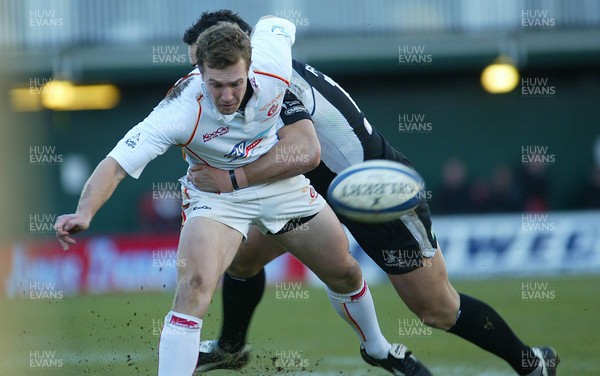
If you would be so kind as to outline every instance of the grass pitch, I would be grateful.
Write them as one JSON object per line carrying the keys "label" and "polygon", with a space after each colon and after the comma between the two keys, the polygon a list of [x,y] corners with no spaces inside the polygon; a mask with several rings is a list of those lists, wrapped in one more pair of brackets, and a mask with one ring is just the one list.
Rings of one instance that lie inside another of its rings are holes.
{"label": "grass pitch", "polygon": [[[35,299],[25,296],[21,299],[1,301],[0,340],[0,376],[40,375],[156,375],[157,345],[162,321],[171,304],[172,291],[162,293],[150,293]],[[552,344],[561,356],[559,375],[598,375],[600,371],[600,276],[548,278],[540,277],[454,282],[458,290],[484,300],[498,310],[524,342],[531,345]],[[252,362],[239,373],[249,375],[384,375],[388,373],[362,363],[358,351],[358,341],[352,331],[332,310],[324,290],[295,284],[298,294],[283,294],[272,287],[268,288],[256,313],[250,335],[253,350]],[[457,376],[478,375],[497,376],[514,374],[508,365],[494,356],[455,336],[423,326],[404,306],[389,285],[371,286],[383,332],[391,342],[404,342],[436,375]],[[201,332],[203,339],[215,338],[219,330],[221,304],[218,290]],[[226,371],[214,371],[208,374],[216,376],[234,374]]]}

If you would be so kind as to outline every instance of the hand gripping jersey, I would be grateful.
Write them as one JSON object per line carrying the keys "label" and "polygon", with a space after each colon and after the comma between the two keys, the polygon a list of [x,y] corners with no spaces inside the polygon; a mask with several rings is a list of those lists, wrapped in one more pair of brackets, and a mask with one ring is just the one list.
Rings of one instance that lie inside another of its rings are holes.
{"label": "hand gripping jersey", "polygon": [[108,155],[116,160],[131,177],[137,178],[148,163],[173,145],[181,146],[189,163],[205,163],[217,168],[229,170],[252,162],[268,151],[277,141],[276,131],[281,122],[279,111],[292,74],[291,51],[295,36],[295,26],[289,21],[278,18],[269,18],[257,22],[252,38],[252,61],[248,78],[253,94],[244,109],[230,115],[224,115],[218,112],[203,84],[202,78],[197,70],[179,80],[149,116],[129,131]]}

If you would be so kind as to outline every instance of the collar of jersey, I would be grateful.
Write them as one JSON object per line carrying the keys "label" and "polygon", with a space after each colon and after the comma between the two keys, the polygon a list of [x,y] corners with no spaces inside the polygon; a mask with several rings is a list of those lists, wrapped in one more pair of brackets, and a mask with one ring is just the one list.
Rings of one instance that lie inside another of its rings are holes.
{"label": "collar of jersey", "polygon": [[248,81],[254,93],[244,108],[243,115],[237,111],[233,114],[227,115],[221,113],[217,110],[209,93],[205,86],[203,79],[201,85],[202,91],[210,106],[214,113],[217,120],[220,120],[228,124],[236,117],[244,117],[244,122],[247,123],[252,122],[255,116],[254,109],[261,91],[260,86],[253,70],[249,70],[248,75]]}

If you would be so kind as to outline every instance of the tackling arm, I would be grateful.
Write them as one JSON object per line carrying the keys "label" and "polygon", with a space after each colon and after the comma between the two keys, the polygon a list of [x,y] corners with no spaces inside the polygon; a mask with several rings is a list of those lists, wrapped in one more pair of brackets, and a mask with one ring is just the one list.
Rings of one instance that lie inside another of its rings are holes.
{"label": "tackling arm", "polygon": [[[267,183],[295,176],[309,171],[317,167],[320,162],[320,145],[312,122],[307,119],[301,119],[280,129],[278,133],[279,141],[274,147],[255,161],[242,167],[232,170],[239,189],[247,186]],[[194,165],[188,169],[188,178],[199,190],[207,192],[230,192],[234,190],[233,179],[230,172],[218,169],[205,165]]]}
{"label": "tackling arm", "polygon": [[320,145],[312,123],[310,120],[303,119],[282,128],[278,131],[279,141],[271,150],[256,161],[243,167],[249,185],[267,183],[295,176],[309,171],[317,167],[320,162]]}
{"label": "tackling arm", "polygon": [[70,236],[76,233],[86,230],[89,226],[92,219],[97,212],[110,197],[120,182],[127,174],[123,168],[111,157],[107,157],[100,162],[86,183],[82,191],[75,214],[67,214],[58,217],[54,226],[56,234],[63,249],[68,251],[69,245],[75,244],[75,240]]}

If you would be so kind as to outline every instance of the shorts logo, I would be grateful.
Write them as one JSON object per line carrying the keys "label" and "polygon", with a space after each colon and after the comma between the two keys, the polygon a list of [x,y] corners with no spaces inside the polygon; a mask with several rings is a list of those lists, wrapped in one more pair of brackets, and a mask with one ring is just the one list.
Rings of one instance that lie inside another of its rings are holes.
{"label": "shorts logo", "polygon": [[382,250],[383,260],[384,258],[385,264],[385,265],[389,267],[392,266],[400,266],[401,262],[400,254],[399,250]]}
{"label": "shorts logo", "polygon": [[192,208],[193,211],[205,209],[203,210],[212,210],[212,208],[205,205],[201,206],[196,206]]}
{"label": "shorts logo", "polygon": [[203,142],[207,142],[213,139],[228,133],[229,132],[229,128],[228,126],[219,127],[219,128],[213,132],[204,134],[203,137]]}
{"label": "shorts logo", "polygon": [[247,140],[241,142],[235,145],[232,149],[229,154],[224,155],[224,157],[232,159],[229,161],[231,162],[241,158],[247,158],[251,153],[254,148],[259,145],[263,138],[260,138],[253,141]]}
{"label": "shorts logo", "polygon": [[310,197],[309,204],[308,202],[309,205],[313,203],[318,197],[319,195],[317,191],[310,185],[303,187],[301,191],[303,193],[308,193]]}
{"label": "shorts logo", "polygon": [[403,268],[415,269],[422,267],[431,267],[432,263],[431,259],[422,260],[422,252],[418,249],[396,249],[392,250],[384,249],[382,252],[384,263],[386,267]]}

